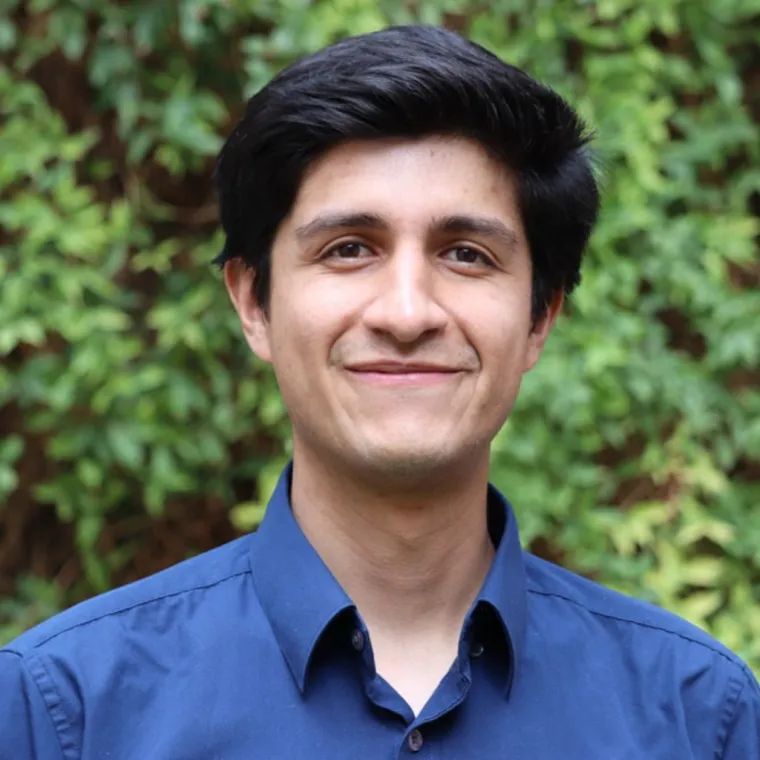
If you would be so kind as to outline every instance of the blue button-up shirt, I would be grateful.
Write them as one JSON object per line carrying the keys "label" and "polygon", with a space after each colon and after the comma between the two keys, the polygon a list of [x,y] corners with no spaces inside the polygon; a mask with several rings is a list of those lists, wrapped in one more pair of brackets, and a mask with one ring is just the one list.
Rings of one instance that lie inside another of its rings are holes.
{"label": "blue button-up shirt", "polygon": [[371,640],[359,613],[302,533],[289,508],[289,468],[282,477],[258,532],[64,612],[27,633],[0,652],[0,759],[91,760],[297,760],[417,757],[440,760],[760,760],[760,690],[750,671],[738,658],[706,634],[666,612],[622,596],[521,551],[515,518],[508,504],[493,488],[488,492],[489,528],[498,548],[490,572],[462,628],[457,659],[418,716],[375,670]]}

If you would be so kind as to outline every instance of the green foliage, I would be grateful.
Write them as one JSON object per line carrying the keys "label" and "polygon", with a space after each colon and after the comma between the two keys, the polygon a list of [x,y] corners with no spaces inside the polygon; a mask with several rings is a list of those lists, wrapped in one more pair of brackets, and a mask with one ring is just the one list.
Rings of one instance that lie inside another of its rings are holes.
{"label": "green foliage", "polygon": [[259,0],[99,3],[92,0],[0,0],[0,196],[0,526],[53,505],[59,524],[71,526],[80,579],[64,585],[26,577],[0,608],[0,636],[7,638],[75,599],[108,588],[130,562],[135,548],[127,539],[103,544],[109,526],[158,525],[171,505],[214,499],[234,506],[228,517],[239,530],[255,526],[289,446],[287,421],[272,375],[251,358],[210,260],[219,247],[210,186],[211,160],[246,97],[289,61],[346,35],[413,21],[450,24],[566,94],[596,129],[605,211],[589,253],[583,283],[538,366],[525,380],[517,409],[495,443],[492,476],[518,510],[525,543],[600,581],[668,607],[711,631],[760,669],[760,413],[760,274],[757,249],[760,170],[757,4],[752,0],[707,3],[649,0],[444,2]]}

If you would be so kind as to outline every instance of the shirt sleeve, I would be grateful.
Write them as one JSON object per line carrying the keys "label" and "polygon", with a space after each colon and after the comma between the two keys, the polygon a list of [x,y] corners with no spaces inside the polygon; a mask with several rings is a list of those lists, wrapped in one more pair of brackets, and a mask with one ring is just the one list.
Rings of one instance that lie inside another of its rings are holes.
{"label": "shirt sleeve", "polygon": [[722,760],[760,760],[760,687],[756,679],[746,670],[745,676],[733,699],[729,699],[730,710],[726,724],[724,735],[722,736],[723,750],[715,755]]}
{"label": "shirt sleeve", "polygon": [[0,760],[64,760],[59,738],[47,707],[36,683],[29,673],[21,656],[14,652],[0,650]]}

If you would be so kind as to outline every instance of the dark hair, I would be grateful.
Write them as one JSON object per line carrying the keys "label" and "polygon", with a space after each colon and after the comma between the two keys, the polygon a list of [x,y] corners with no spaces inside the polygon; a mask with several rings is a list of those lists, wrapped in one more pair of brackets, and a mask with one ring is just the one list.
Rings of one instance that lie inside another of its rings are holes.
{"label": "dark hair", "polygon": [[472,138],[513,171],[518,185],[518,199],[533,263],[532,315],[535,324],[559,290],[569,295],[580,280],[581,258],[598,213],[599,195],[587,146],[590,136],[582,120],[561,96],[478,45],[446,29],[430,26],[402,26],[342,40],[287,67],[247,102],[246,112],[223,147],[216,164],[215,181],[226,242],[215,264],[239,258],[256,270],[254,293],[265,312],[269,303],[271,246],[277,229],[292,207],[303,175],[310,163],[333,147],[348,140],[455,135]]}

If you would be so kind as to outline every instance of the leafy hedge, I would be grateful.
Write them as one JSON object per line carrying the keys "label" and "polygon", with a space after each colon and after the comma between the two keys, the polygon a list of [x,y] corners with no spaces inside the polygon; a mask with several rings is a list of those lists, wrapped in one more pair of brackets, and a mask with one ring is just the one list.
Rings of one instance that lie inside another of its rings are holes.
{"label": "leafy hedge", "polygon": [[515,503],[526,544],[539,553],[628,592],[661,603],[712,631],[760,671],[760,262],[758,251],[760,200],[760,12],[752,0],[709,3],[650,0],[441,2],[394,0],[242,0],[106,3],[95,0],[0,0],[0,595],[0,637],[6,639],[69,603],[167,565],[254,526],[288,449],[288,424],[272,375],[249,355],[218,275],[208,264],[221,245],[209,177],[214,155],[249,95],[284,64],[343,36],[397,23],[437,22],[462,31],[566,94],[596,128],[605,207],[579,289],[538,368],[526,378],[517,410],[494,446],[493,479]]}

